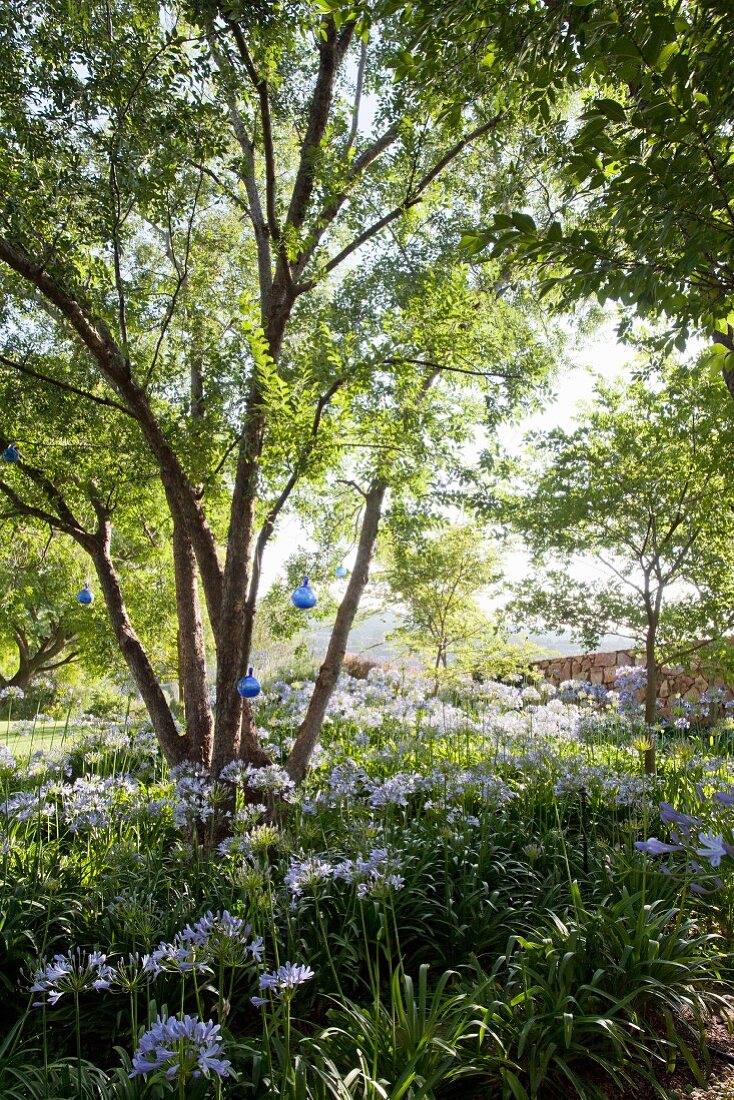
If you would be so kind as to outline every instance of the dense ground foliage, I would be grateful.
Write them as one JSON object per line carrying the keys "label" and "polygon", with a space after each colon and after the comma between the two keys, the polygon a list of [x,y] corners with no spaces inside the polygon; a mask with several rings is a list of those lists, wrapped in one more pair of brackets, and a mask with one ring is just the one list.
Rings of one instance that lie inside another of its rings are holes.
{"label": "dense ground foliage", "polygon": [[[729,755],[734,726],[716,701],[681,715],[659,734],[657,778],[642,774],[648,735],[635,712],[630,680],[612,700],[597,689],[568,684],[559,693],[468,682],[449,696],[431,695],[427,683],[374,669],[366,681],[343,679],[307,782],[296,791],[278,763],[258,771],[233,763],[217,781],[190,765],[167,771],[150,730],[126,723],[97,723],[48,749],[34,750],[32,727],[0,750],[1,982],[0,1094],[5,1098],[278,1096],[306,1098],[599,1096],[600,1083],[655,1077],[678,1062],[696,1068],[705,1022],[722,1004],[734,918],[731,807],[734,802],[734,761]],[[276,683],[259,704],[258,720],[273,760],[283,760],[313,685]],[[234,783],[238,806],[226,839],[210,840],[217,805],[226,804]]]}

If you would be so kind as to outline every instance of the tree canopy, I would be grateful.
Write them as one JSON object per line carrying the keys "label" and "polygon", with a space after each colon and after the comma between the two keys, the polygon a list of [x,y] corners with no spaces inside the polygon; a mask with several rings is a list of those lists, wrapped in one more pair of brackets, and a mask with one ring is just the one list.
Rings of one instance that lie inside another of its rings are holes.
{"label": "tree canopy", "polygon": [[[508,517],[533,552],[538,569],[534,579],[521,585],[514,612],[525,623],[533,620],[556,629],[570,628],[592,650],[603,633],[625,634],[644,647],[648,670],[648,722],[654,721],[659,665],[687,659],[725,638],[734,628],[734,498],[729,471],[734,460],[734,432],[720,410],[727,394],[719,378],[701,382],[697,366],[668,365],[661,379],[648,370],[628,385],[598,383],[593,405],[586,408],[573,431],[557,429],[533,437],[535,462],[520,476],[525,488],[509,492],[505,501]],[[574,580],[572,567],[580,555],[601,566],[599,582]]]}
{"label": "tree canopy", "polygon": [[[288,769],[300,779],[316,740],[364,587],[381,514],[409,483],[418,488],[453,461],[452,448],[467,436],[470,405],[492,423],[530,397],[551,362],[549,351],[517,312],[518,296],[503,296],[504,268],[452,272],[458,211],[481,217],[505,170],[498,152],[513,127],[514,87],[499,71],[471,101],[458,84],[438,90],[410,77],[394,80],[402,49],[401,12],[387,6],[356,13],[345,3],[308,3],[294,8],[88,3],[77,12],[53,0],[26,0],[20,11],[4,9],[0,91],[4,139],[0,162],[0,256],[4,296],[0,368],[5,397],[0,442],[17,440],[22,458],[0,477],[6,509],[67,535],[91,557],[116,640],[147,704],[168,760],[198,759],[218,770],[236,755],[260,760],[251,709],[235,692],[250,655],[264,554],[282,513],[294,508],[307,520],[321,510],[335,518],[338,541],[358,510],[355,564],[335,616],[332,640]],[[133,597],[139,548],[155,541],[166,527],[171,553],[166,584],[149,588],[161,608],[175,598],[178,666],[187,730],[180,736],[158,682],[158,670]],[[209,662],[216,667],[216,713],[210,708]]]}

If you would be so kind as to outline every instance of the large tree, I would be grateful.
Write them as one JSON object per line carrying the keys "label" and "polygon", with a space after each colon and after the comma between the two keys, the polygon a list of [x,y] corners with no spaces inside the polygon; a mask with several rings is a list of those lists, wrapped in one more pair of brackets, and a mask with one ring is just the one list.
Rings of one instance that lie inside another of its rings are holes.
{"label": "large tree", "polygon": [[[235,689],[249,661],[264,551],[294,493],[340,463],[360,502],[357,552],[315,691],[287,767],[297,780],[305,774],[363,590],[385,498],[422,456],[423,423],[435,421],[448,385],[478,376],[498,408],[527,390],[544,365],[529,333],[511,357],[528,368],[515,374],[482,327],[492,303],[501,313],[496,276],[456,287],[457,306],[442,325],[396,333],[382,322],[402,315],[411,287],[431,289],[430,275],[445,268],[447,227],[460,207],[479,209],[475,174],[469,190],[453,166],[477,165],[471,150],[495,148],[511,118],[511,85],[500,77],[467,107],[461,87],[427,93],[420,84],[394,84],[388,67],[399,54],[400,29],[388,15],[371,23],[347,4],[170,6],[92,2],[75,11],[57,0],[30,0],[1,8],[3,150],[0,159],[0,260],[3,266],[2,375],[6,397],[0,444],[17,439],[22,457],[0,477],[7,508],[66,533],[90,556],[120,649],[136,680],[169,761],[200,760],[217,772],[234,757],[262,760],[250,711]],[[124,563],[116,552],[115,524],[160,514],[159,483],[171,532],[179,667],[187,731],[180,737],[126,600]],[[210,625],[216,664],[216,708],[213,714],[208,690],[205,618]]]}
{"label": "large tree", "polygon": [[[604,633],[617,632],[631,637],[644,651],[648,676],[644,719],[654,724],[661,665],[692,658],[731,633],[734,623],[734,495],[729,474],[734,457],[734,435],[720,409],[728,399],[720,379],[701,379],[696,365],[686,368],[668,366],[662,379],[648,372],[629,384],[598,384],[593,404],[584,409],[574,430],[557,429],[534,437],[534,457],[504,499],[508,517],[532,550],[537,570],[521,587],[513,609],[522,622],[534,621],[553,628],[569,628],[592,649]],[[585,557],[600,566],[598,582],[574,579],[574,565]]]}

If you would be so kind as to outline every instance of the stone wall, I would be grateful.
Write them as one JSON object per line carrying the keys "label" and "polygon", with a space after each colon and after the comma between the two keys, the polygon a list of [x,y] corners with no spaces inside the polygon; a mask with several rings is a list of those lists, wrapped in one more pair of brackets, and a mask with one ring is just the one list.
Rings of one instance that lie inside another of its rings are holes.
{"label": "stone wall", "polygon": [[[584,680],[613,689],[618,669],[627,666],[644,666],[645,658],[635,656],[631,650],[610,651],[545,659],[533,663],[533,667],[539,671],[545,679],[557,686],[565,680]],[[675,699],[681,698],[696,702],[708,688],[723,687],[726,691],[726,699],[734,699],[734,692],[721,678],[702,668],[685,670],[681,667],[663,669],[658,695],[667,706]]]}

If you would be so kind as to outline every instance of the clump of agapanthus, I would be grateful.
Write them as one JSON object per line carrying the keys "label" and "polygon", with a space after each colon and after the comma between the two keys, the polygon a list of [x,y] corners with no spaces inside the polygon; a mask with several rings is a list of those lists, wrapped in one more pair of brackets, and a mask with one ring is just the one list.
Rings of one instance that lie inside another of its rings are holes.
{"label": "clump of agapanthus", "polygon": [[220,1025],[209,1021],[205,1023],[196,1016],[170,1017],[165,1015],[158,1017],[150,1029],[142,1037],[132,1060],[131,1078],[141,1075],[159,1075],[170,1081],[217,1077],[224,1078],[229,1076],[231,1062],[223,1057],[224,1047],[219,1034]]}
{"label": "clump of agapanthus", "polygon": [[138,990],[148,985],[152,979],[151,971],[144,964],[146,959],[137,952],[132,952],[126,957],[122,957],[117,960],[113,969],[113,976],[111,980],[111,987],[129,993]]}
{"label": "clump of agapanthus", "polygon": [[107,905],[108,912],[113,919],[144,943],[150,942],[156,934],[160,932],[160,903],[152,893],[141,893],[129,887],[124,889]]}
{"label": "clump of agapanthus", "polygon": [[143,958],[143,967],[156,979],[162,972],[185,974],[213,974],[211,955],[205,947],[193,941],[184,939],[181,933],[177,933],[172,942],[162,942]]}
{"label": "clump of agapanthus", "polygon": [[[66,955],[56,954],[50,962],[44,962],[35,972],[33,983],[30,987],[31,992],[44,994],[51,1005],[55,1005],[67,992],[76,995],[89,990],[108,990],[114,978],[114,970],[107,962],[107,956],[100,952],[86,952],[81,949],[67,951]],[[38,1007],[44,1005],[45,1001],[35,1001],[34,1006]]]}
{"label": "clump of agapanthus", "polygon": [[320,882],[330,879],[334,871],[333,865],[317,855],[313,855],[302,858],[293,859],[284,877],[284,883],[295,896],[303,895],[304,889],[313,890]]}
{"label": "clump of agapanthus", "polygon": [[251,938],[252,926],[239,917],[230,914],[227,909],[216,913],[208,912],[192,925],[187,925],[180,934],[181,943],[192,943],[209,958],[220,964],[232,967],[242,966],[252,958],[261,963],[264,948],[262,937]]}
{"label": "clump of agapanthus", "polygon": [[8,685],[8,686],[0,690],[0,700],[18,701],[25,698],[25,692],[20,687],[13,685]]}
{"label": "clump of agapanthus", "polygon": [[[286,962],[271,973],[261,974],[259,981],[259,989],[268,993],[271,997],[288,1002],[293,998],[298,987],[304,984],[315,976],[313,970],[305,965]],[[260,997],[252,997],[251,1001],[256,1007],[260,1007],[268,1003],[268,998]]]}
{"label": "clump of agapanthus", "polygon": [[237,834],[226,838],[219,843],[218,850],[221,855],[231,860],[239,860],[246,859],[252,856],[253,852],[252,843],[248,834]]}
{"label": "clump of agapanthus", "polygon": [[130,788],[134,789],[135,785],[127,776],[117,776],[109,778],[93,775],[77,778],[72,785],[62,784],[58,789],[62,799],[63,815],[65,821],[71,833],[80,832],[89,829],[106,827],[110,822],[115,801]]}
{"label": "clump of agapanthus", "polygon": [[643,666],[623,666],[618,668],[615,680],[617,703],[619,712],[629,717],[636,717],[642,714],[643,704],[637,699],[637,694],[647,686],[647,669]]}
{"label": "clump of agapanthus", "polygon": [[256,767],[250,764],[246,768],[245,781],[247,786],[250,790],[273,797],[277,796],[286,802],[290,800],[295,789],[295,784],[284,768],[274,764],[261,767]]}
{"label": "clump of agapanthus", "polygon": [[342,861],[333,868],[333,878],[357,885],[357,895],[362,900],[370,896],[383,897],[391,892],[402,889],[406,880],[399,873],[400,868],[397,860],[384,848],[374,848],[366,859],[360,856]]}
{"label": "clump of agapanthus", "polygon": [[253,855],[263,855],[269,853],[271,849],[281,841],[282,837],[281,831],[273,824],[264,823],[254,827],[247,835]]}
{"label": "clump of agapanthus", "polygon": [[56,804],[48,799],[51,790],[44,785],[34,790],[21,791],[12,795],[0,804],[0,814],[11,820],[18,822],[26,822],[38,818],[52,818],[56,812]]}
{"label": "clump of agapanthus", "polygon": [[409,797],[424,786],[425,778],[417,772],[403,773],[399,772],[380,781],[370,781],[367,787],[370,791],[369,802],[372,807],[378,807],[394,805],[403,807],[407,806]]}
{"label": "clump of agapanthus", "polygon": [[16,761],[12,754],[5,745],[0,745],[0,771],[11,773],[15,772],[17,766]]}
{"label": "clump of agapanthus", "polygon": [[171,776],[175,784],[171,802],[175,824],[180,828],[186,828],[198,823],[206,823],[215,811],[212,797],[213,789],[208,772],[199,764],[184,762],[171,769]]}

